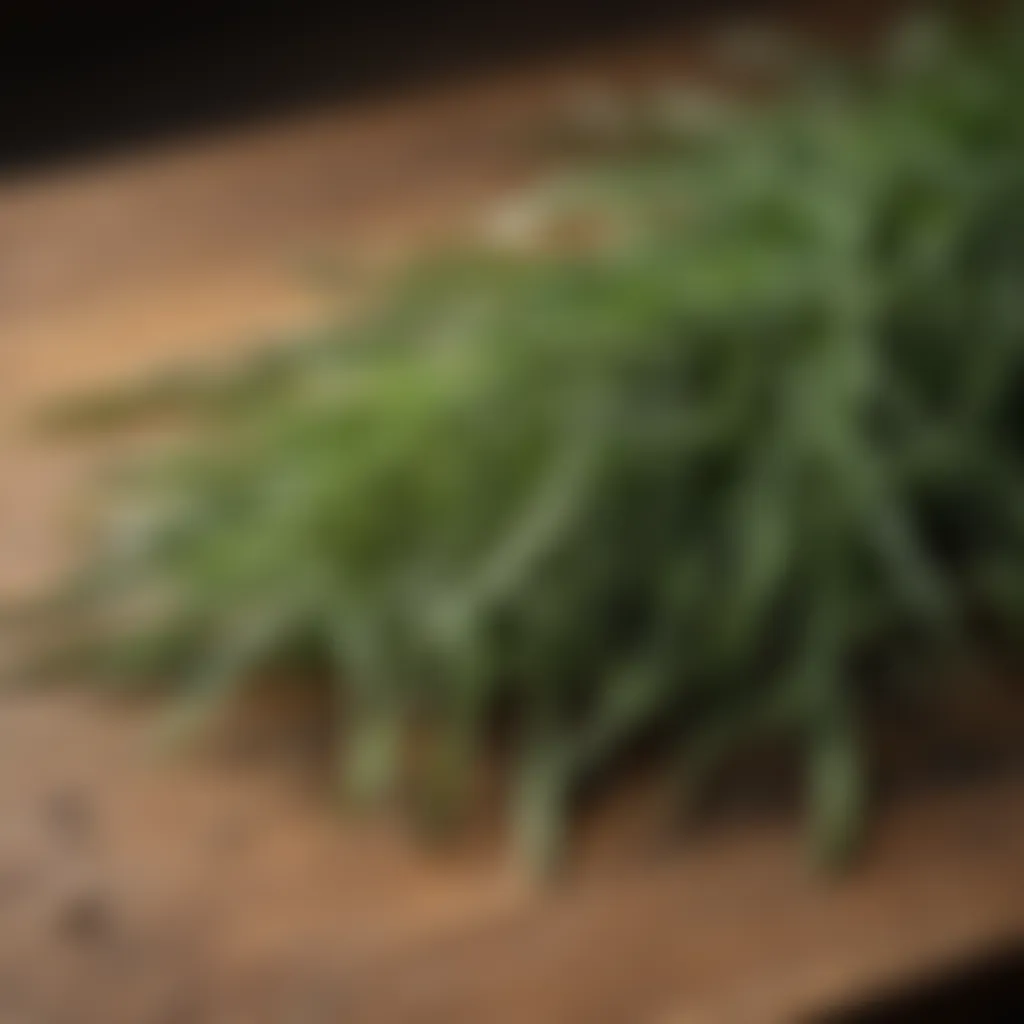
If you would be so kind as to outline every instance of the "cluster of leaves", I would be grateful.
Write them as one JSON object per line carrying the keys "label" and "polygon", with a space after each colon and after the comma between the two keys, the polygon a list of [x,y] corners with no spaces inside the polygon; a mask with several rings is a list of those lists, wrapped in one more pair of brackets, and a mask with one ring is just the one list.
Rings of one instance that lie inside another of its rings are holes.
{"label": "cluster of leaves", "polygon": [[434,802],[457,799],[496,720],[511,724],[515,832],[533,859],[549,860],[578,790],[636,744],[660,743],[698,773],[764,730],[788,737],[806,760],[812,832],[823,855],[840,856],[856,833],[864,802],[858,721],[869,688],[976,644],[979,621],[1012,642],[1024,601],[1024,242],[1024,20],[1010,16],[976,38],[920,26],[849,75],[826,69],[768,102],[713,113],[681,97],[660,107],[658,141],[535,195],[513,218],[527,252],[473,246],[431,258],[397,282],[377,310],[201,386],[149,394],[136,413],[175,402],[195,428],[110,501],[121,520],[78,579],[76,626],[94,639],[104,672],[169,679],[192,717],[272,667],[309,666],[332,680],[339,698],[339,740],[345,784],[361,797],[384,798],[400,780],[409,729],[429,738],[413,780]]}

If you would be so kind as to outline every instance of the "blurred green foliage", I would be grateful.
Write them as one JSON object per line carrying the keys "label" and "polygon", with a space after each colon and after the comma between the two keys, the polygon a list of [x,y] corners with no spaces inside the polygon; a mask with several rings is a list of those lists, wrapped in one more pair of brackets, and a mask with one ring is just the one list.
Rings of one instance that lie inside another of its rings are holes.
{"label": "blurred green foliage", "polygon": [[427,259],[394,284],[375,311],[214,378],[183,378],[88,409],[117,421],[172,408],[195,427],[107,501],[113,520],[61,602],[63,620],[107,674],[170,680],[189,723],[268,669],[300,667],[332,679],[338,695],[340,768],[347,791],[362,800],[386,799],[403,780],[407,731],[426,737],[410,781],[435,811],[459,799],[497,720],[510,725],[515,833],[534,863],[552,863],[575,795],[639,745],[676,753],[699,775],[761,733],[783,737],[805,759],[814,845],[829,860],[848,852],[863,818],[864,778],[858,727],[868,696],[979,644],[1017,640],[1024,592],[1024,21],[1012,14],[979,33],[918,20],[855,68],[803,62],[773,99],[735,106],[680,93],[636,112],[643,142],[530,196],[501,222],[518,247],[471,245]]}

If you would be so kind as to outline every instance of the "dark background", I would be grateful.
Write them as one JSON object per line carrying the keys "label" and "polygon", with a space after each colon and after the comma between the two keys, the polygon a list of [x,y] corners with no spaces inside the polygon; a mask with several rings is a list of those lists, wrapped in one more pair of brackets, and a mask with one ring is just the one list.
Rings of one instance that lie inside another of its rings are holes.
{"label": "dark background", "polygon": [[357,3],[304,0],[252,0],[245,4],[228,0],[44,0],[34,3],[10,0],[0,4],[0,173],[22,169],[57,159],[270,114],[292,106],[470,72],[473,68],[539,56],[570,44],[651,29],[663,21],[722,12],[727,0],[504,0]]}

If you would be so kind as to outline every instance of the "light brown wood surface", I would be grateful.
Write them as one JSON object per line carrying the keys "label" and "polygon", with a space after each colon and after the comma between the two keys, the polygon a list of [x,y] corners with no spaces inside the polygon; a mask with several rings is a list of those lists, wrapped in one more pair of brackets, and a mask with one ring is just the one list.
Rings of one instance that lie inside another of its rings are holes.
{"label": "light brown wood surface", "polygon": [[[340,821],[327,799],[320,731],[303,710],[262,712],[201,755],[169,762],[151,750],[153,711],[114,706],[83,693],[9,693],[0,697],[0,1022],[409,1022],[413,1024],[676,1024],[790,1020],[949,965],[1024,935],[1024,775],[1002,773],[965,787],[931,787],[884,810],[861,865],[839,883],[808,870],[798,829],[789,818],[755,817],[669,841],[659,834],[643,798],[614,800],[581,840],[578,870],[553,891],[537,891],[510,866],[494,836],[484,835],[445,855],[425,852],[391,823]],[[24,594],[63,557],[62,518],[92,460],[42,444],[22,430],[30,410],[55,395],[178,362],[227,355],[267,333],[317,319],[329,300],[308,286],[299,269],[325,256],[383,263],[482,209],[544,162],[524,141],[569,96],[597,81],[663,81],[687,66],[697,42],[683,32],[421,95],[319,112],[293,121],[0,186],[0,590]]]}

